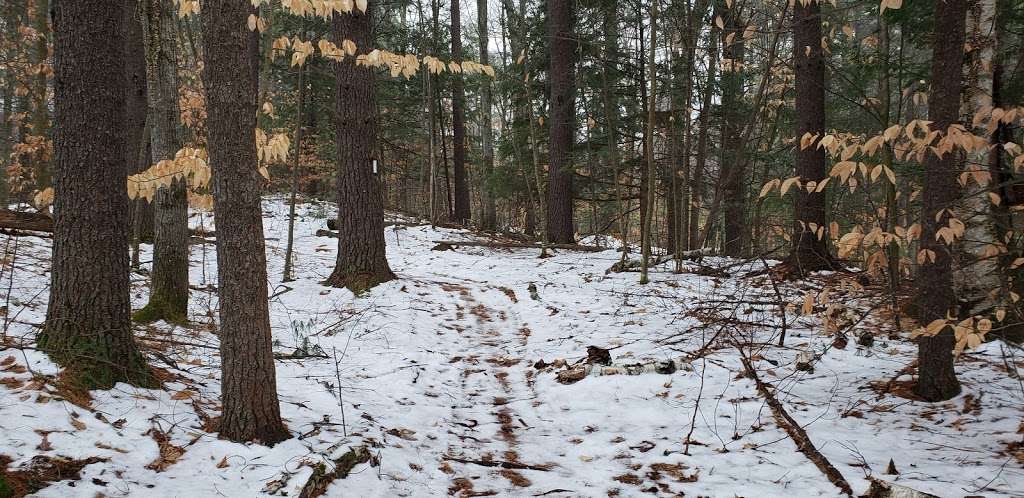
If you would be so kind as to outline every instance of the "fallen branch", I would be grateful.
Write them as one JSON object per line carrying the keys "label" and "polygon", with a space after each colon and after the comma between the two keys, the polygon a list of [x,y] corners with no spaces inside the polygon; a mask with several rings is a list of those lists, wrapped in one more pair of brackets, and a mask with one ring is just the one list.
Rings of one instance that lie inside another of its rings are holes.
{"label": "fallen branch", "polygon": [[783,406],[772,393],[768,385],[760,379],[746,355],[740,350],[741,360],[748,377],[755,381],[757,389],[772,410],[776,422],[790,437],[795,443],[799,451],[805,455],[829,480],[833,484],[849,496],[853,495],[851,486],[838,469],[833,466],[815,447],[806,432],[785,410]]}
{"label": "fallen branch", "polygon": [[[460,241],[446,240],[444,241],[434,241],[437,245],[433,250],[451,250],[458,247],[471,247],[504,248],[514,249],[517,248],[540,249],[544,248],[541,244],[521,242],[496,242],[474,241]],[[588,252],[601,252],[607,250],[607,248],[593,246],[574,244],[564,244],[550,243],[545,246],[549,249],[558,249],[571,251]]]}
{"label": "fallen branch", "polygon": [[52,218],[46,214],[40,213],[21,212],[6,210],[0,210],[0,228],[6,229],[23,230],[46,232],[53,232],[54,222]]}
{"label": "fallen branch", "polygon": [[552,465],[548,464],[544,465],[533,465],[514,462],[495,460],[477,460],[467,459],[450,456],[444,456],[444,459],[464,464],[470,464],[488,467],[497,467],[514,470],[523,470],[550,471]]}
{"label": "fallen branch", "polygon": [[340,457],[333,461],[334,467],[333,471],[328,472],[323,462],[316,465],[312,474],[300,492],[299,498],[315,498],[323,495],[334,480],[347,478],[356,465],[371,461],[371,455],[366,446],[360,446],[350,450]]}

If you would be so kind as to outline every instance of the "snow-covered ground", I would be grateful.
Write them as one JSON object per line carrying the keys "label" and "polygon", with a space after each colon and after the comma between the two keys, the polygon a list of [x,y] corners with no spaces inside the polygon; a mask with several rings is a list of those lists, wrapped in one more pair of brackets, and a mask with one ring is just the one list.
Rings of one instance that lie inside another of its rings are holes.
{"label": "snow-covered ground", "polygon": [[[270,491],[296,497],[317,463],[338,457],[354,446],[368,444],[379,466],[363,465],[328,488],[328,496],[388,497],[483,496],[838,496],[841,492],[797,449],[743,370],[736,343],[744,348],[761,377],[858,494],[867,490],[869,475],[942,496],[1024,497],[1024,386],[1007,371],[1024,369],[1020,351],[993,341],[957,361],[964,394],[946,403],[929,404],[901,398],[898,372],[914,361],[915,346],[904,338],[890,338],[891,322],[879,310],[860,320],[874,302],[847,277],[827,276],[781,286],[788,302],[786,347],[773,346],[781,323],[771,282],[765,276],[741,278],[763,265],[708,258],[702,271],[691,262],[680,275],[660,266],[647,286],[637,285],[637,273],[604,273],[619,257],[617,252],[583,253],[560,251],[553,258],[537,259],[537,251],[472,248],[432,252],[433,240],[471,238],[469,232],[424,226],[387,228],[388,259],[399,278],[360,296],[319,284],[333,269],[337,240],[313,235],[333,212],[327,205],[303,204],[296,228],[295,281],[280,285],[288,210],[279,199],[264,203],[274,336],[281,354],[301,349],[316,357],[277,361],[277,378],[283,416],[294,437],[271,448],[226,442],[203,430],[204,419],[218,413],[218,359],[214,334],[216,263],[212,244],[192,245],[191,325],[187,330],[161,325],[138,328],[138,335],[162,340],[143,341],[152,365],[167,370],[165,390],[141,390],[125,385],[92,395],[91,409],[61,400],[50,378],[58,369],[42,354],[28,348],[0,348],[0,457],[10,457],[9,470],[24,467],[36,455],[108,459],[84,467],[79,480],[56,482],[38,492],[38,496],[257,496]],[[7,248],[0,288],[11,288],[4,324],[9,341],[30,345],[47,303],[49,240],[24,237],[0,241]],[[617,365],[675,359],[677,372],[592,376],[567,386],[556,381],[557,367],[535,368],[535,362],[581,361],[590,345],[609,349]],[[856,326],[845,349],[834,347],[819,318],[798,316],[803,294],[825,285]],[[133,304],[140,307],[148,294],[144,275],[133,275]],[[795,359],[813,355],[813,372],[794,369]],[[877,334],[870,348],[856,345],[861,330]],[[891,458],[900,475],[882,475]],[[161,434],[170,435],[159,462]],[[511,461],[510,468],[482,464]]]}

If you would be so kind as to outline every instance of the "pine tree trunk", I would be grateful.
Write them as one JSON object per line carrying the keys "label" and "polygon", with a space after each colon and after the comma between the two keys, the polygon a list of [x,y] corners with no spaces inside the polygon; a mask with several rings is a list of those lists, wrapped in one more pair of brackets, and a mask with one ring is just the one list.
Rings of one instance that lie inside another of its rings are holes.
{"label": "pine tree trunk", "polygon": [[[149,167],[148,154],[144,156],[148,161],[137,161],[140,149],[150,145],[143,143],[148,111],[145,50],[141,17],[143,11],[138,0],[125,0],[125,49],[124,56],[127,106],[125,131],[127,138],[127,152],[129,160],[128,174],[134,174]],[[138,228],[137,239],[151,241],[153,234],[153,205],[142,198],[130,201],[129,211],[130,225],[133,231]],[[133,239],[137,236],[133,232]]]}
{"label": "pine tree trunk", "polygon": [[[806,186],[810,181],[819,184],[827,177],[825,152],[815,140],[805,148],[797,147],[795,173],[802,185],[794,189],[794,209],[793,244],[788,260],[800,273],[830,268],[832,264],[827,244],[826,192],[808,192]],[[796,137],[800,139],[806,134],[823,136],[825,132],[825,72],[821,41],[821,8],[818,0],[813,0],[805,5],[797,1],[793,8],[794,52]]]}
{"label": "pine tree trunk", "polygon": [[[743,255],[743,242],[746,225],[744,182],[746,175],[741,152],[742,144],[740,131],[745,120],[741,98],[743,94],[745,46],[743,35],[745,27],[739,18],[738,5],[730,9],[720,10],[719,15],[723,17],[725,28],[721,34],[723,66],[722,81],[722,134],[721,138],[723,162],[721,166],[722,197],[724,220],[724,254],[736,257]],[[730,34],[734,36],[731,42],[727,41]]]}
{"label": "pine tree trunk", "polygon": [[[465,225],[469,224],[471,220],[471,200],[468,175],[466,167],[466,156],[465,105],[465,97],[464,82],[461,73],[451,73],[452,87],[452,108],[454,195],[454,222]],[[461,32],[461,23],[460,0],[451,0],[451,43],[453,60],[461,63],[463,59]]]}
{"label": "pine tree trunk", "polygon": [[[172,323],[187,322],[189,255],[186,186],[184,180],[176,180],[169,186],[159,188],[154,198],[154,234],[153,265],[150,298],[146,306],[135,314],[135,320],[142,322],[150,322],[162,319]],[[146,54],[146,71],[152,154],[154,161],[173,160],[181,145],[179,130],[180,111],[178,101],[177,74],[177,27],[174,6],[170,0],[141,0],[143,16],[142,21]]]}
{"label": "pine tree trunk", "polygon": [[257,441],[270,445],[290,437],[280,417],[270,328],[265,247],[261,205],[261,186],[263,181],[256,169],[255,120],[252,104],[256,90],[251,70],[252,59],[248,56],[252,38],[245,24],[252,5],[248,0],[221,0],[203,2],[203,39],[206,57],[203,77],[208,115],[207,125],[217,239],[216,243],[220,313],[221,395],[223,408],[219,430],[224,438],[234,441]]}
{"label": "pine tree trunk", "polygon": [[[337,64],[336,111],[336,139],[337,143],[339,232],[336,267],[326,281],[330,286],[347,288],[357,294],[395,278],[387,262],[383,222],[384,211],[379,178],[374,171],[377,130],[376,98],[373,68],[354,65],[350,59]],[[370,2],[366,13],[336,14],[332,23],[335,43],[340,46],[342,40],[349,39],[355,42],[360,54],[371,52],[374,44],[371,18],[377,2]]]}
{"label": "pine tree trunk", "polygon": [[549,241],[556,243],[574,243],[573,212],[573,164],[572,155],[575,127],[575,42],[573,2],[566,0],[549,0],[547,4],[548,42],[550,62],[549,169],[549,179],[546,191],[546,230]]}
{"label": "pine tree trunk", "polygon": [[[920,240],[920,250],[934,251],[934,262],[929,258],[920,267],[917,285],[921,324],[928,324],[934,320],[956,315],[956,301],[953,286],[951,248],[942,241],[936,241],[935,235],[939,227],[948,225],[951,210],[960,195],[956,180],[957,152],[951,152],[939,157],[934,154],[927,154],[923,172],[927,179],[922,188],[922,230]],[[945,133],[949,126],[959,120],[963,48],[965,37],[966,0],[936,0],[931,82],[928,119],[932,121],[931,129]],[[927,401],[939,401],[952,398],[960,392],[960,385],[955,374],[952,353],[955,339],[951,327],[946,327],[936,337],[919,337],[919,379],[914,391]],[[936,216],[941,210],[942,214],[937,221]]]}
{"label": "pine tree trunk", "polygon": [[128,241],[128,209],[126,183],[128,157],[124,132],[125,112],[125,85],[122,71],[124,42],[124,3],[80,2],[63,1],[57,5],[55,15],[55,117],[60,124],[55,133],[55,186],[53,247],[50,294],[45,325],[37,344],[66,369],[65,373],[78,387],[111,389],[118,381],[149,387],[157,385],[133,340],[130,317]]}
{"label": "pine tree trunk", "polygon": [[[483,166],[480,177],[482,210],[481,217],[481,230],[495,230],[497,226],[496,213],[496,200],[491,184],[494,165],[494,150],[492,128],[492,90],[491,79],[485,75],[481,75],[481,109],[483,122],[481,123]],[[477,4],[478,20],[478,30],[480,49],[480,64],[489,65],[488,0],[478,0]]]}

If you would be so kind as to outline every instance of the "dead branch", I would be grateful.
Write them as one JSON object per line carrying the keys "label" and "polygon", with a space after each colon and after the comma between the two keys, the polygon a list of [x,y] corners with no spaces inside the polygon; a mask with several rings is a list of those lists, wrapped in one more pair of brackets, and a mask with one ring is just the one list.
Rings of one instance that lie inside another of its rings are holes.
{"label": "dead branch", "polygon": [[534,465],[515,462],[495,460],[477,460],[467,459],[450,456],[445,456],[444,459],[464,464],[470,464],[488,467],[497,467],[514,470],[523,470],[550,471],[552,465],[548,464],[542,465]]}
{"label": "dead branch", "polygon": [[805,431],[785,410],[783,406],[773,394],[766,383],[761,380],[744,352],[740,349],[740,356],[747,376],[754,380],[758,391],[765,399],[772,411],[777,424],[787,433],[797,446],[798,450],[820,469],[829,481],[849,496],[853,495],[851,486],[838,469],[833,466],[816,448]]}

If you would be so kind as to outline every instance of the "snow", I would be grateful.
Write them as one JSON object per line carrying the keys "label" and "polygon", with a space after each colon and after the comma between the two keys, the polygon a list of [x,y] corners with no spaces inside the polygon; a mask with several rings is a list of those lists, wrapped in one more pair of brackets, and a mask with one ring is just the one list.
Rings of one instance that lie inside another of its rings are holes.
{"label": "snow", "polygon": [[[271,448],[227,442],[204,430],[201,414],[217,415],[219,369],[214,330],[216,259],[212,244],[192,244],[190,328],[138,327],[139,336],[170,338],[193,346],[146,341],[151,363],[174,374],[163,390],[142,390],[126,385],[93,393],[92,411],[59,399],[52,384],[31,386],[32,375],[55,375],[59,368],[34,349],[10,347],[0,353],[14,362],[1,368],[0,399],[0,450],[17,468],[37,455],[109,458],[85,467],[78,481],[53,483],[37,496],[259,496],[272,481],[284,481],[277,494],[297,495],[317,462],[328,461],[357,445],[368,444],[380,465],[361,465],[328,488],[328,496],[545,496],[837,496],[841,494],[779,428],[751,379],[744,378],[738,352],[724,337],[747,342],[760,378],[776,387],[776,396],[859,494],[868,488],[867,474],[941,496],[1024,497],[1024,469],[1008,445],[1021,440],[1024,387],[1005,370],[1024,366],[1020,359],[1004,359],[1013,348],[993,341],[957,360],[964,393],[949,402],[928,404],[870,390],[869,382],[887,382],[915,359],[915,346],[903,336],[890,340],[891,325],[874,312],[856,326],[879,334],[871,348],[856,346],[856,331],[845,349],[833,348],[819,318],[796,316],[803,293],[838,278],[833,274],[781,285],[787,300],[798,304],[787,314],[787,347],[773,346],[780,322],[776,306],[721,301],[774,301],[774,291],[765,277],[740,278],[763,265],[708,257],[702,264],[727,270],[728,277],[671,273],[671,262],[652,272],[653,284],[638,286],[636,273],[604,273],[620,257],[618,252],[580,253],[557,251],[553,258],[537,259],[537,251],[472,248],[432,252],[433,241],[474,238],[470,232],[424,226],[387,228],[388,260],[399,278],[360,296],[320,284],[332,271],[338,241],[313,235],[333,209],[313,201],[300,206],[296,229],[295,281],[281,284],[288,207],[280,198],[268,198],[264,204],[275,351],[288,354],[299,347],[328,356],[277,361],[277,378],[283,416],[294,437]],[[10,254],[16,242],[13,277],[9,258],[0,277],[0,289],[11,285],[5,325],[6,336],[29,346],[47,303],[49,240],[24,237],[4,240]],[[616,364],[673,359],[684,367],[672,374],[590,376],[570,386],[555,382],[555,369],[535,369],[535,361],[582,360],[589,344],[610,349]],[[150,431],[156,427],[185,453],[163,469],[152,468],[160,450]],[[835,294],[858,316],[870,311],[866,290],[852,289]],[[511,470],[451,460],[506,461],[538,466],[538,470]],[[145,275],[133,274],[133,306],[144,305],[147,292]],[[794,370],[793,361],[804,350],[817,355],[813,373]],[[690,359],[716,332],[719,340],[706,356]],[[212,216],[196,214],[191,221],[212,230]],[[696,420],[688,455],[682,452],[692,420]],[[882,475],[891,457],[901,475]],[[534,284],[541,300],[531,299],[529,285]],[[146,245],[141,260],[151,259]]]}

